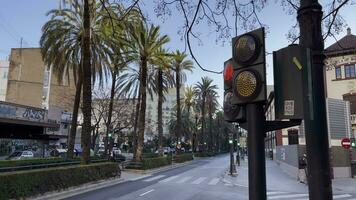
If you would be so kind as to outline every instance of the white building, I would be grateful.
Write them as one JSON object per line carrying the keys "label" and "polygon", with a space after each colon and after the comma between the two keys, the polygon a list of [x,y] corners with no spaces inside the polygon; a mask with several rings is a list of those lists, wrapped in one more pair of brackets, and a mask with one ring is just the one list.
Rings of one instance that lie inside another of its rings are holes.
{"label": "white building", "polygon": [[0,101],[5,101],[6,96],[8,73],[9,66],[9,62],[7,61],[0,60]]}
{"label": "white building", "polygon": [[[155,135],[158,135],[157,123],[158,115],[157,109],[158,103],[158,96],[154,94],[152,100],[150,96],[151,95],[147,95],[146,106],[146,113],[145,136],[145,140],[152,140]],[[175,118],[176,104],[176,88],[169,88],[168,93],[164,93],[165,97],[165,101],[163,103],[162,107],[163,129],[163,134],[165,137],[169,136],[169,121],[173,118]],[[183,100],[184,96],[184,87],[183,84],[180,90],[180,95]]]}

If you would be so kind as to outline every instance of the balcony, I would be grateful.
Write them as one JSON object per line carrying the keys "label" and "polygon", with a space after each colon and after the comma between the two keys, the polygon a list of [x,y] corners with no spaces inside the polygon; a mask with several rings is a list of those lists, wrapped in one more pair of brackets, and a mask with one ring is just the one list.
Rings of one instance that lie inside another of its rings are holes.
{"label": "balcony", "polygon": [[350,115],[351,117],[351,124],[356,124],[356,115]]}

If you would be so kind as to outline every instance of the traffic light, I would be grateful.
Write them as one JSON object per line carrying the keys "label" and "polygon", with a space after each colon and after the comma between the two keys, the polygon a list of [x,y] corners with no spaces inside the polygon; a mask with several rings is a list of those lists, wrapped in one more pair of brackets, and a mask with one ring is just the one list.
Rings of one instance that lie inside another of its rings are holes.
{"label": "traffic light", "polygon": [[234,63],[233,59],[230,59],[225,62],[224,63],[224,74],[223,72],[224,80],[224,101],[223,105],[224,113],[224,117],[225,121],[232,122],[244,122],[245,120],[245,111],[243,107],[237,105],[232,103],[232,102],[236,101],[235,98],[233,91],[233,78],[235,73],[234,70],[236,64]]}
{"label": "traffic light", "polygon": [[111,138],[112,137],[112,133],[110,133],[112,132],[108,133],[108,137]]}
{"label": "traffic light", "polygon": [[[233,63],[232,65],[234,70],[232,81],[232,90],[234,98],[232,98],[232,104],[237,105],[243,105],[248,103],[261,102],[266,101],[266,84],[265,49],[265,37],[264,28],[260,28],[255,30],[233,38],[232,43]],[[223,70],[229,75],[230,69],[228,70]],[[225,80],[225,74],[224,77]]]}
{"label": "traffic light", "polygon": [[356,139],[354,138],[350,138],[351,142],[351,148],[356,148]]}

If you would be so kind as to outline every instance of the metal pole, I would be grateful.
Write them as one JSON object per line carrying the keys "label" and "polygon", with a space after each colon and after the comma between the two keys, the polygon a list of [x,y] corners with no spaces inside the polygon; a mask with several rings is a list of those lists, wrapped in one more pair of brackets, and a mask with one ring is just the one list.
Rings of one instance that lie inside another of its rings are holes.
{"label": "metal pole", "polygon": [[246,109],[248,125],[248,162],[249,184],[249,200],[266,200],[266,182],[265,159],[265,153],[264,149],[265,143],[264,144],[265,126],[265,117],[263,109],[263,104],[247,104]]}
{"label": "metal pole", "polygon": [[233,150],[233,143],[230,143],[230,175],[233,175],[236,171],[234,163]]}
{"label": "metal pole", "polygon": [[308,172],[309,176],[308,180],[309,194],[309,199],[314,200],[332,200],[332,188],[330,172],[329,149],[328,134],[326,116],[326,109],[324,83],[324,67],[323,63],[324,57],[323,53],[324,47],[324,43],[321,30],[322,11],[322,7],[317,0],[301,0],[297,18],[300,26],[300,45],[312,49],[312,66],[303,68],[303,77],[304,109],[304,121],[305,127],[306,147],[308,166]]}

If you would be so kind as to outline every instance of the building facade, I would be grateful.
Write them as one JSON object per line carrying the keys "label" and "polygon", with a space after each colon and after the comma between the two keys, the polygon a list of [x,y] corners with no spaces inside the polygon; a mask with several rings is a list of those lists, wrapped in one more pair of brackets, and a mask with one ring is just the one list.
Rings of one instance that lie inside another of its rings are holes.
{"label": "building facade", "polygon": [[5,101],[6,96],[7,80],[8,73],[9,63],[8,61],[4,61],[0,60],[0,101]]}
{"label": "building facade", "polygon": [[75,93],[75,82],[72,74],[64,75],[62,81],[59,81],[58,76],[52,72],[52,66],[46,66],[43,61],[40,48],[13,48],[10,55],[7,82],[6,97],[4,101],[22,105],[45,109],[48,113],[48,120],[52,123],[60,124],[58,128],[48,128],[45,134],[60,135],[64,136],[53,145],[66,146],[66,138],[69,132],[69,128],[73,106]]}
{"label": "building facade", "polygon": [[[158,114],[158,108],[157,110],[158,102],[158,96],[154,94],[152,99],[148,94],[147,98],[146,103],[146,121],[145,136],[145,140],[152,140],[156,134],[157,136],[158,134],[157,124]],[[177,98],[176,97],[176,88],[170,88],[167,93],[164,93],[165,97],[165,100],[162,105],[163,130],[163,136],[168,137],[169,137],[170,134],[169,129],[169,123],[171,119],[175,118]],[[182,100],[184,97],[184,84],[180,89],[180,93]]]}

